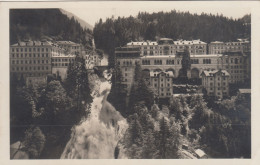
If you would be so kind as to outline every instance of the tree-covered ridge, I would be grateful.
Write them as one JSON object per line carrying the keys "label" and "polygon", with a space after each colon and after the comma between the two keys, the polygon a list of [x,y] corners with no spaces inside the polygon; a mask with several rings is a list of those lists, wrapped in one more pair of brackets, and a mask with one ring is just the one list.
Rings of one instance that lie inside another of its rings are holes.
{"label": "tree-covered ridge", "polygon": [[82,43],[83,45],[87,45],[92,46],[92,34],[91,30],[80,27],[82,26],[73,17],[70,19],[58,9],[10,9],[10,44],[13,44],[19,41],[27,39],[36,40],[44,39],[63,40],[69,40],[78,43]]}
{"label": "tree-covered ridge", "polygon": [[180,39],[189,40],[196,39],[200,39],[205,42],[218,41],[233,41],[239,38],[250,38],[251,32],[250,27],[250,21],[251,15],[247,15],[240,19],[234,19],[228,18],[222,15],[215,15],[202,13],[201,15],[193,14],[188,13],[190,12],[178,12],[174,10],[170,12],[161,12],[149,14],[150,13],[140,12],[137,17],[120,17],[116,19],[112,18],[107,18],[105,21],[101,19],[96,24],[93,31],[96,45],[97,48],[104,50],[104,52],[110,55],[110,61],[113,66],[113,60],[114,48],[117,47],[126,45],[126,43],[132,41],[151,40],[155,40],[161,37],[171,38],[174,40]]}

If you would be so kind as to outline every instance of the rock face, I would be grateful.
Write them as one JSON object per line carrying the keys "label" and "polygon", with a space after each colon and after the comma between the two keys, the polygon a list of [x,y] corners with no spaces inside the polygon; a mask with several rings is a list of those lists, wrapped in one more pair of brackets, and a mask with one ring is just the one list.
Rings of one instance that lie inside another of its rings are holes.
{"label": "rock face", "polygon": [[121,115],[106,99],[110,91],[111,85],[108,81],[104,81],[106,82],[96,83],[101,86],[99,86],[99,91],[95,94],[91,108],[91,113],[89,117],[79,125],[73,127],[72,131],[71,138],[67,144],[61,156],[61,159],[113,159],[118,156],[117,152],[122,152],[116,147],[119,141],[123,137],[128,125],[126,119],[121,116]]}

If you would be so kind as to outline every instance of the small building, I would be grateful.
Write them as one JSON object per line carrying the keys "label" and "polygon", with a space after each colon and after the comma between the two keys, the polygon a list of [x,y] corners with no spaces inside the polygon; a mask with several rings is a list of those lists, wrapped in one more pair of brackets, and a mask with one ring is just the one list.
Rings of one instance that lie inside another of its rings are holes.
{"label": "small building", "polygon": [[212,96],[219,97],[217,98],[222,98],[229,95],[229,77],[230,77],[229,73],[225,70],[215,70],[211,71],[203,71],[201,75],[202,77],[202,85],[207,92],[207,95]]}
{"label": "small building", "polygon": [[151,71],[150,74],[150,84],[155,90],[159,97],[160,98],[164,98],[169,97],[173,95],[173,85],[172,87],[173,80],[173,76],[174,78],[173,72],[169,71],[162,71],[156,72]]}
{"label": "small building", "polygon": [[199,159],[203,159],[208,158],[208,157],[203,150],[199,149],[196,149],[195,152],[196,154]]}
{"label": "small building", "polygon": [[245,95],[245,96],[249,96],[250,98],[251,94],[251,89],[239,89],[238,94]]}

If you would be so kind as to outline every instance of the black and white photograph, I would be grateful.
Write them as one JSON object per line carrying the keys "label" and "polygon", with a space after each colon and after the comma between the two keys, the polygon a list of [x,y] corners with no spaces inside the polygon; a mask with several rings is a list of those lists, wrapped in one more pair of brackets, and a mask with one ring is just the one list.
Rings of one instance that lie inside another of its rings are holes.
{"label": "black and white photograph", "polygon": [[4,55],[9,62],[5,70],[8,74],[9,108],[4,110],[8,112],[9,149],[4,152],[10,153],[9,160],[30,159],[38,160],[49,159],[252,159],[252,132],[251,93],[260,91],[251,90],[253,81],[251,47],[254,43],[251,31],[253,25],[251,16],[253,15],[250,5],[240,5],[244,2],[229,2],[229,6],[222,2],[201,2],[158,2],[154,1],[136,2],[131,1],[107,2],[77,2],[73,5],[59,5],[57,2],[54,8],[35,3],[31,6],[13,7],[8,9],[9,53]]}

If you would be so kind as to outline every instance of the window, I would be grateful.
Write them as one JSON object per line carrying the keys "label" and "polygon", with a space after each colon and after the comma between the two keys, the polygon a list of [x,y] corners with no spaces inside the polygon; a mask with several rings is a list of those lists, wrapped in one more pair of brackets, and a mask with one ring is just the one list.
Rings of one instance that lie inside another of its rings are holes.
{"label": "window", "polygon": [[125,76],[127,76],[127,73],[125,73]]}
{"label": "window", "polygon": [[12,64],[15,64],[15,61],[13,59]]}
{"label": "window", "polygon": [[29,52],[31,52],[31,48],[29,48]]}
{"label": "window", "polygon": [[25,52],[27,52],[27,48],[25,48]]}
{"label": "window", "polygon": [[125,71],[127,71],[127,68],[125,68]]}
{"label": "window", "polygon": [[42,54],[42,57],[44,57],[44,54]]}
{"label": "window", "polygon": [[42,48],[42,52],[44,52],[44,48]]}
{"label": "window", "polygon": [[21,52],[23,52],[23,48],[20,48]]}

